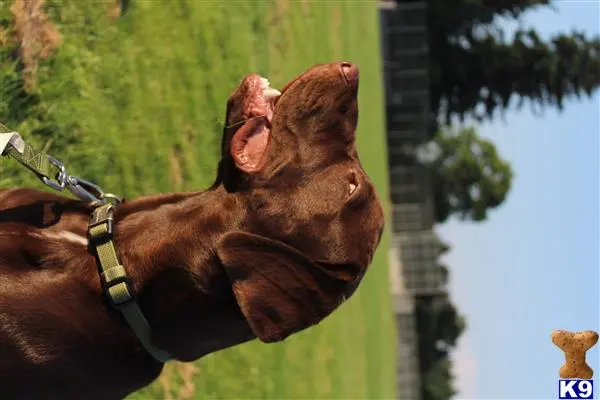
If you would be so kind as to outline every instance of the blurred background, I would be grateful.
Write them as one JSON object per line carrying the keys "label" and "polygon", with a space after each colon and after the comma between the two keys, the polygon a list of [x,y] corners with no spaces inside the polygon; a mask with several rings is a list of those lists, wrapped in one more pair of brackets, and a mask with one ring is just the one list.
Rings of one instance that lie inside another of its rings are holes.
{"label": "blurred background", "polygon": [[[269,78],[276,89],[314,64],[343,60],[359,64],[361,71],[358,143],[360,157],[387,207],[388,229],[369,272],[356,294],[326,321],[279,344],[250,343],[216,353],[190,364],[171,363],[155,383],[129,399],[271,398],[275,399],[374,398],[422,400],[471,399],[554,399],[563,353],[549,341],[552,330],[600,330],[599,222],[600,50],[600,3],[596,0],[502,0],[344,1],[288,0],[273,1],[160,0],[0,0],[0,121],[65,163],[72,172],[128,198],[160,192],[200,190],[209,186],[215,176],[226,101],[243,76],[253,71]],[[45,189],[33,176],[8,160],[0,159],[0,187],[26,186]],[[588,364],[600,372],[598,346],[588,352]]]}

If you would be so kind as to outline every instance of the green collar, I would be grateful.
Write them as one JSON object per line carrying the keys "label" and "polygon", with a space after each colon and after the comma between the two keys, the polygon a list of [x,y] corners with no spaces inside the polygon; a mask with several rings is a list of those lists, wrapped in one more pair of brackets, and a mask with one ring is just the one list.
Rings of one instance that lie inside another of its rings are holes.
{"label": "green collar", "polygon": [[152,342],[151,327],[141,310],[136,300],[133,288],[127,276],[126,269],[119,263],[115,246],[113,242],[114,212],[114,204],[105,204],[96,208],[93,212],[88,230],[90,246],[95,249],[99,262],[102,288],[112,306],[121,312],[140,342],[149,353],[157,360],[164,363],[172,358],[169,353],[155,346]]}

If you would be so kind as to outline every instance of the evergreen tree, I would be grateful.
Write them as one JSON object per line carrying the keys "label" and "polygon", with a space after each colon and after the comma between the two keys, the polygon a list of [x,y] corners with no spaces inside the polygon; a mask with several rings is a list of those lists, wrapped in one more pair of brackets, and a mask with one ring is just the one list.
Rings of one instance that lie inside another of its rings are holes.
{"label": "evergreen tree", "polygon": [[507,39],[504,31],[499,24],[499,18],[519,20],[526,11],[552,6],[551,0],[428,0],[428,31],[430,70],[431,109],[434,117],[445,117],[447,123],[451,116],[465,117],[470,116],[477,119],[492,118],[496,110],[503,111],[514,104],[520,107],[527,103],[541,110],[547,107],[553,107],[561,110],[566,99],[591,95],[600,86],[600,37],[588,38],[581,32],[561,33],[544,42],[534,29],[519,29],[514,37]]}

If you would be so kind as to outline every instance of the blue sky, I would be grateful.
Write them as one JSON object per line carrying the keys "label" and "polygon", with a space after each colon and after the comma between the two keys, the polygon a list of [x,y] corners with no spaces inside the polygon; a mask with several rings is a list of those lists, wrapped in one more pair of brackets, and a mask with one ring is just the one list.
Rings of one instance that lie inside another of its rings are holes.
{"label": "blue sky", "polygon": [[[600,331],[599,220],[599,180],[600,95],[596,94],[593,99],[569,102],[562,113],[548,108],[541,117],[533,115],[526,105],[521,111],[510,111],[505,117],[479,126],[480,134],[493,139],[502,155],[512,163],[515,173],[512,191],[504,205],[490,214],[489,220],[481,224],[451,221],[438,229],[439,233],[454,249],[444,258],[452,269],[451,292],[459,308],[467,316],[468,328],[454,355],[459,399],[546,399],[557,398],[558,370],[564,361],[563,353],[551,343],[550,334],[555,329]],[[574,28],[582,29],[588,34],[600,34],[600,0],[582,1],[554,1],[557,11],[541,10],[525,15],[523,25],[534,27],[545,37]],[[595,369],[596,398],[600,398],[600,363],[598,345],[587,354],[588,363]]]}

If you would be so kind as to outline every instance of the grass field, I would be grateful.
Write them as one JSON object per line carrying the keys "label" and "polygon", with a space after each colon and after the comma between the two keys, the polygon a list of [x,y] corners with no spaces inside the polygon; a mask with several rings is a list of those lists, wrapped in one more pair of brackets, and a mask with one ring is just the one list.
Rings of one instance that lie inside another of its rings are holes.
{"label": "grass field", "polygon": [[[269,78],[273,87],[282,87],[284,83],[315,63],[346,59],[361,66],[359,150],[363,165],[377,185],[384,203],[388,201],[381,62],[375,1],[238,1],[221,2],[205,0],[133,1],[127,12],[116,21],[106,17],[106,3],[95,1],[48,1],[48,14],[63,36],[57,52],[40,66],[38,73],[39,104],[33,111],[44,118],[18,115],[14,104],[0,108],[0,119],[39,146],[50,145],[50,153],[68,164],[72,172],[99,183],[107,190],[130,197],[159,192],[200,189],[209,185],[214,178],[226,99],[245,74],[255,71]],[[256,341],[206,357],[192,365],[170,364],[159,381],[129,398],[134,399],[181,398],[392,398],[395,394],[395,361],[394,332],[387,269],[387,234],[359,291],[340,310],[316,327],[293,336],[281,344],[264,345]],[[0,185],[42,187],[32,176],[18,172],[8,160],[0,162]],[[4,96],[11,95],[5,87]]]}

